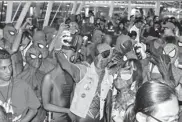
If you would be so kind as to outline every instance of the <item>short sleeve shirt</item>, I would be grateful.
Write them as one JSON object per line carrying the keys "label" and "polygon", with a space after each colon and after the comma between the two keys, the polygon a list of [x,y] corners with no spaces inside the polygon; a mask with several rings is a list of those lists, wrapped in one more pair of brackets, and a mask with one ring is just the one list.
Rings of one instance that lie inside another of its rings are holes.
{"label": "short sleeve shirt", "polygon": [[12,94],[12,101],[14,113],[17,115],[21,115],[24,111],[28,110],[28,108],[33,109],[38,109],[40,107],[40,103],[34,92],[30,86],[25,82],[19,79],[15,79]]}

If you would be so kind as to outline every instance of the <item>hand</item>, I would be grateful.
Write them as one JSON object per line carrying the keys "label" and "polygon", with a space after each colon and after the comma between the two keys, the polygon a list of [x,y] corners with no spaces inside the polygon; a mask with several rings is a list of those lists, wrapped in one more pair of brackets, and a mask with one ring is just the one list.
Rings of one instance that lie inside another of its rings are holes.
{"label": "hand", "polygon": [[21,122],[22,120],[21,119],[21,115],[20,115],[16,117],[14,117],[12,121],[15,122]]}
{"label": "hand", "polygon": [[72,122],[76,122],[76,115],[74,114],[70,111],[69,110],[68,115],[70,118]]}

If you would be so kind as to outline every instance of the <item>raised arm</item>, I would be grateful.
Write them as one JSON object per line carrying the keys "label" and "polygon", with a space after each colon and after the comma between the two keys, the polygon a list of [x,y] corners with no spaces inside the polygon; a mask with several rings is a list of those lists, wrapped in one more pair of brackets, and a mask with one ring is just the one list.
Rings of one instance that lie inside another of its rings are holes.
{"label": "raised arm", "polygon": [[29,122],[31,119],[32,121],[32,119],[37,113],[37,109],[29,109],[28,112],[24,118],[20,120],[22,121],[19,122]]}
{"label": "raised arm", "polygon": [[17,51],[21,42],[22,37],[24,30],[26,27],[26,25],[31,23],[31,20],[28,18],[27,18],[25,23],[23,24],[21,28],[18,29],[18,31],[19,31],[17,36],[16,37],[14,42],[12,46],[12,53],[18,52]]}
{"label": "raised arm", "polygon": [[72,77],[74,80],[74,81],[78,83],[81,79],[80,76],[80,70],[77,66],[72,63],[69,62],[65,57],[63,53],[59,52],[60,53],[56,53],[55,55],[57,59],[58,63],[62,68],[63,69],[67,71]]}

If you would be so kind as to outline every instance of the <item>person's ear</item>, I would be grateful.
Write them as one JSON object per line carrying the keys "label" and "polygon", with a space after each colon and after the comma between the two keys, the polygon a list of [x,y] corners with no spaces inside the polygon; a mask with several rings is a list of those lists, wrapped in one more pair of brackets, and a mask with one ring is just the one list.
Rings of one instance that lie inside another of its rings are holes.
{"label": "person's ear", "polygon": [[140,112],[139,111],[136,115],[136,118],[137,122],[147,122],[147,116],[144,114]]}

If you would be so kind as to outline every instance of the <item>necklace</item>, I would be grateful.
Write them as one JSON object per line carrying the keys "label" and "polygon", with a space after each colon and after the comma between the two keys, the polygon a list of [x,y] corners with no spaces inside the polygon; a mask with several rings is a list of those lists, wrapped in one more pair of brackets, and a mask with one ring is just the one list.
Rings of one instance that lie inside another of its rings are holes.
{"label": "necklace", "polygon": [[4,102],[8,102],[8,99],[12,97],[13,85],[13,78],[12,78],[8,85],[8,90],[6,95],[6,99],[5,97],[2,92],[1,90],[0,93],[4,100]]}

